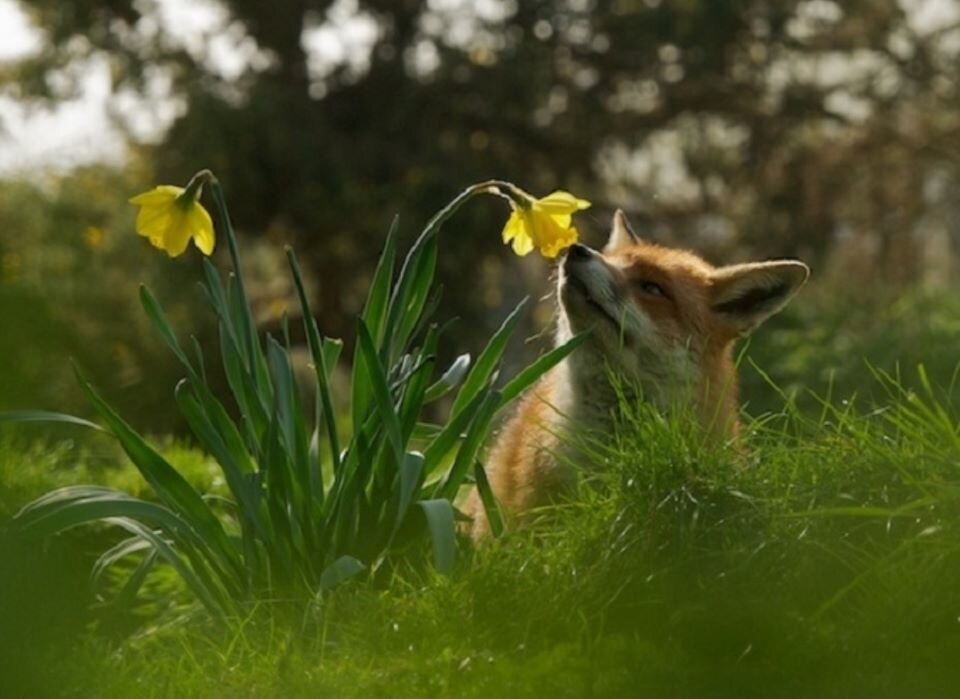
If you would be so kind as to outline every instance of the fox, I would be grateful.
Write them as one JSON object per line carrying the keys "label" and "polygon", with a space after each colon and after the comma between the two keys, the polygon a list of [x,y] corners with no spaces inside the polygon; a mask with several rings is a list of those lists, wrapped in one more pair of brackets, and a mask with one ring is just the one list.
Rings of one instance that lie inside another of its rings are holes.
{"label": "fox", "polygon": [[[741,426],[734,344],[783,308],[809,279],[811,269],[800,260],[782,259],[715,267],[691,251],[669,247],[644,240],[633,229],[622,210],[615,211],[607,244],[599,252],[577,242],[568,249],[557,265],[557,345],[563,344],[582,332],[589,334],[582,344],[532,386],[494,440],[485,469],[490,488],[508,525],[522,522],[524,515],[569,493],[577,481],[575,469],[564,455],[571,429],[601,435],[612,432],[621,395],[611,378],[617,377],[637,388],[638,399],[650,402],[659,411],[682,405],[693,411],[709,441],[737,441]],[[464,503],[468,533],[476,542],[487,538],[492,531],[479,493],[474,486]]]}

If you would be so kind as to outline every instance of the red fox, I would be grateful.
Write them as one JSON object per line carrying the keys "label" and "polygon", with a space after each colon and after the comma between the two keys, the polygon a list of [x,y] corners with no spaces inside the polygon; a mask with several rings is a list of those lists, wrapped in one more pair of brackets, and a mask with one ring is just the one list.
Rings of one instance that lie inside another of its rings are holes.
{"label": "red fox", "polygon": [[[714,267],[693,253],[645,242],[633,232],[622,211],[617,210],[607,246],[600,253],[580,244],[573,245],[559,264],[557,290],[559,316],[556,342],[561,343],[588,329],[588,339],[532,388],[499,434],[486,463],[490,485],[508,522],[529,509],[548,503],[572,485],[576,475],[566,459],[557,458],[565,444],[560,434],[573,428],[595,431],[610,430],[619,395],[609,379],[611,371],[638,387],[643,398],[659,408],[682,404],[691,406],[711,439],[735,439],[739,430],[737,379],[732,354],[733,344],[782,308],[808,279],[809,267],[793,259]],[[477,540],[489,534],[489,524],[476,489],[466,500],[464,511],[472,517],[471,534]]]}

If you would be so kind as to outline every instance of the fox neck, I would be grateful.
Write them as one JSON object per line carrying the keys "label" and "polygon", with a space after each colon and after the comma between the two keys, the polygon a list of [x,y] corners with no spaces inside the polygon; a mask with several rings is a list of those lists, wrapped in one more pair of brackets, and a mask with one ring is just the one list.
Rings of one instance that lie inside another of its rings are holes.
{"label": "fox neck", "polygon": [[732,357],[732,342],[727,342],[720,346],[707,349],[704,354],[704,376],[699,389],[697,399],[699,416],[708,436],[717,442],[735,439],[739,436],[739,387],[735,364]]}
{"label": "fox neck", "polygon": [[[587,342],[554,369],[550,386],[551,398],[557,414],[567,419],[575,429],[610,431],[621,403],[631,404],[644,400],[663,412],[683,406],[691,407],[711,440],[722,441],[736,437],[739,430],[737,381],[730,344],[705,348],[697,362],[692,361],[686,349],[664,363],[667,369],[649,372],[640,371],[631,376],[618,376],[603,353]],[[570,330],[561,326],[557,336],[558,346],[571,338]]]}

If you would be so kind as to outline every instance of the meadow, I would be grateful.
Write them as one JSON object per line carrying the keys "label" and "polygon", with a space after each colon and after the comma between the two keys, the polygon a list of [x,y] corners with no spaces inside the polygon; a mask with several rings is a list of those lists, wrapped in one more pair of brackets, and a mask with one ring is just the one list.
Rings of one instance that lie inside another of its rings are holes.
{"label": "meadow", "polygon": [[[958,366],[952,353],[960,334],[956,299],[919,292],[865,304],[849,314],[822,286],[738,355],[746,399],[743,443],[708,442],[692,415],[622,398],[614,432],[569,434],[580,486],[569,499],[538,511],[531,527],[505,528],[482,468],[485,442],[512,402],[585,340],[582,334],[501,378],[502,359],[525,309],[521,301],[479,352],[438,367],[447,326],[434,317],[443,226],[473,196],[493,193],[509,200],[514,212],[540,203],[504,181],[471,186],[430,220],[404,255],[392,225],[360,315],[352,360],[343,359],[343,342],[322,336],[294,252],[286,251],[311,364],[306,387],[296,377],[292,323],[284,319],[280,338],[259,332],[247,294],[238,244],[218,180],[203,170],[184,188],[158,188],[133,199],[157,214],[210,221],[198,198],[207,186],[232,274],[204,260],[204,294],[220,330],[214,351],[193,337],[187,346],[148,287],[140,287],[141,312],[181,367],[174,399],[191,436],[145,436],[123,419],[78,367],[75,378],[94,409],[96,421],[43,410],[0,413],[0,556],[8,563],[0,577],[0,675],[10,696],[425,696],[838,696],[948,696],[956,678],[955,655],[960,649],[960,607]],[[480,546],[457,534],[457,504],[476,484],[497,537]],[[153,245],[176,244],[176,217]],[[206,225],[189,229],[204,253]],[[220,364],[227,388],[211,372]]]}
{"label": "meadow", "polygon": [[[425,696],[657,696],[742,697],[953,696],[960,648],[960,479],[960,433],[955,352],[960,332],[955,298],[917,292],[847,311],[830,302],[829,290],[815,290],[753,340],[740,360],[746,403],[744,449],[707,445],[686,415],[658,415],[642,405],[623,405],[616,434],[580,437],[582,485],[571,501],[542,511],[534,528],[512,531],[478,550],[462,539],[451,575],[438,575],[426,540],[392,566],[303,598],[262,595],[232,615],[210,615],[169,567],[159,566],[131,589],[136,563],[123,563],[91,585],[90,570],[102,551],[122,541],[113,527],[74,528],[39,545],[5,531],[0,593],[0,659],[6,696]],[[0,453],[0,516],[6,521],[28,501],[56,487],[93,482],[154,500],[148,483],[115,442],[76,426],[5,425]],[[231,497],[217,461],[194,441],[156,435],[147,440],[208,500]]]}
{"label": "meadow", "polygon": [[[960,674],[960,131],[960,0],[607,1],[331,0],[263,3],[250,0],[0,0],[0,699],[44,697],[784,697],[955,697]],[[621,400],[614,431],[567,436],[580,484],[568,499],[537,511],[529,528],[505,527],[484,470],[489,445],[522,394],[589,336],[553,347],[552,258],[576,240],[600,250],[616,209],[626,210],[643,239],[693,250],[714,264],[800,258],[813,274],[790,305],[738,346],[743,441],[707,444],[691,416]],[[495,536],[481,547],[465,539],[460,506],[476,486]]]}
{"label": "meadow", "polygon": [[[379,581],[347,583],[303,605],[263,600],[239,617],[217,622],[193,605],[173,577],[160,571],[130,606],[95,600],[87,584],[89,566],[106,532],[73,533],[42,551],[4,552],[17,566],[4,574],[4,678],[23,696],[317,696],[493,696],[758,696],[951,696],[957,679],[956,655],[960,648],[960,552],[956,544],[960,499],[956,476],[960,438],[941,396],[904,393],[886,379],[887,403],[865,412],[848,404],[824,405],[816,418],[789,409],[749,422],[748,455],[707,447],[683,417],[667,418],[627,405],[616,439],[583,442],[595,468],[573,501],[544,512],[536,529],[514,532],[462,559],[450,578],[412,564]],[[132,470],[95,439],[78,462],[76,444],[28,449],[7,441],[0,464],[4,483],[20,485],[1,501],[6,514],[26,497],[54,484],[92,479],[143,490]],[[163,452],[200,488],[222,493],[209,458],[194,449],[167,442]]]}

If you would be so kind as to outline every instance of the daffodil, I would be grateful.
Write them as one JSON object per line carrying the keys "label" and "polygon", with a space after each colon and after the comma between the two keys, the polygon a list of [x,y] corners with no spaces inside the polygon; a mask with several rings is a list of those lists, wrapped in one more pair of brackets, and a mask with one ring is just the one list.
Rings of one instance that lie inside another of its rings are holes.
{"label": "daffodil", "polygon": [[198,201],[202,185],[211,176],[206,171],[195,176],[185,188],[169,185],[161,185],[131,198],[130,203],[141,206],[136,221],[136,230],[139,235],[147,237],[154,246],[167,252],[170,257],[178,256],[184,252],[190,240],[206,255],[211,255],[216,244],[212,220],[208,212]]}
{"label": "daffodil", "polygon": [[537,199],[517,188],[510,188],[509,197],[513,210],[503,230],[503,243],[511,243],[516,255],[525,256],[536,247],[545,258],[553,258],[577,241],[578,233],[572,222],[573,213],[587,208],[592,204],[564,191],[556,191],[542,198]]}

